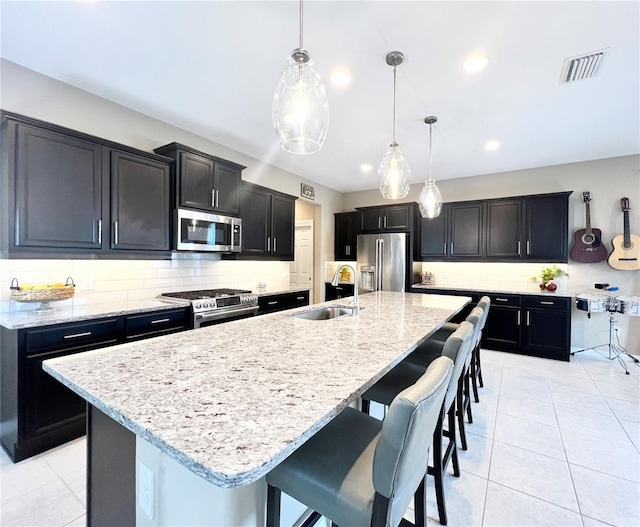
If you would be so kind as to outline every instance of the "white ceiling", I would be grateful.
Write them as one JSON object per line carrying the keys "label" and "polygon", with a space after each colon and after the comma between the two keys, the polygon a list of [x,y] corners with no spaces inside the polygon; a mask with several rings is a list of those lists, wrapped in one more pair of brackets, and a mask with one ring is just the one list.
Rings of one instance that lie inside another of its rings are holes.
{"label": "white ceiling", "polygon": [[[433,174],[436,179],[455,178],[640,153],[640,3],[633,1],[612,2],[534,1],[529,2],[385,1],[352,2],[307,0],[304,5],[304,42],[327,89],[332,121],[323,151],[303,157],[281,151],[271,123],[271,98],[290,51],[298,46],[298,1],[281,1],[41,2],[1,0],[1,57],[42,73],[343,192],[377,187],[376,171],[391,136],[393,70],[384,60],[389,50],[402,50],[406,61],[397,68],[397,138],[409,161],[413,183],[425,180],[428,166],[428,126],[423,121],[428,114],[439,117],[433,129]],[[568,84],[559,84],[563,59],[609,47],[609,52],[597,77]],[[464,57],[479,50],[491,57],[488,69],[471,75],[461,69]],[[352,83],[343,89],[332,86],[327,79],[336,66],[346,67],[352,74]],[[502,146],[498,151],[484,151],[487,140],[498,140]],[[369,162],[375,168],[368,176],[361,173],[360,164]]]}

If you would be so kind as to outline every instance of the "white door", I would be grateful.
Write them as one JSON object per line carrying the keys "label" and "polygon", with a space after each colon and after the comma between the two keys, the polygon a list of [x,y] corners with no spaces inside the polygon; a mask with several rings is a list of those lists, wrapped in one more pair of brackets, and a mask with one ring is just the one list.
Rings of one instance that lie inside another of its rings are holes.
{"label": "white door", "polygon": [[313,253],[314,249],[313,228],[313,220],[303,220],[295,222],[295,244],[294,260],[290,265],[290,283],[291,287],[308,287],[310,294],[310,304],[313,304],[313,270],[314,262]]}

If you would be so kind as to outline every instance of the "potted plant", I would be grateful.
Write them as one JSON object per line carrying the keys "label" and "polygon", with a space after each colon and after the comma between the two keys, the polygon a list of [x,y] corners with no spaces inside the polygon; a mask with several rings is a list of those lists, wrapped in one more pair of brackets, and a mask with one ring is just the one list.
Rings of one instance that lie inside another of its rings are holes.
{"label": "potted plant", "polygon": [[[554,278],[564,276],[568,276],[568,274],[561,269],[556,265],[548,267],[543,267],[539,276],[541,280],[540,287],[541,290],[554,291],[557,289],[557,285],[553,281]],[[536,280],[539,278],[536,276],[532,276],[530,280]]]}

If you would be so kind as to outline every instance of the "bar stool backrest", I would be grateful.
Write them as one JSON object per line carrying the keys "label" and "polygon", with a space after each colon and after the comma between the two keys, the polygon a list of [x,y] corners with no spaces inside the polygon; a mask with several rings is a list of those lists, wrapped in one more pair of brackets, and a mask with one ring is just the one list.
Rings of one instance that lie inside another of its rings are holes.
{"label": "bar stool backrest", "polygon": [[439,357],[434,360],[420,379],[397,395],[392,402],[385,417],[379,439],[376,446],[373,463],[373,482],[375,491],[389,500],[386,525],[398,525],[427,470],[430,444],[454,367],[452,360],[446,357]]}
{"label": "bar stool backrest", "polygon": [[481,322],[483,311],[481,307],[475,307],[469,314],[464,321],[473,324],[473,330],[471,338],[471,343],[469,349],[465,358],[465,362],[468,366],[471,361],[472,355],[472,351],[476,343],[479,341],[481,333]]}
{"label": "bar stool backrest", "polygon": [[482,308],[483,312],[482,316],[480,320],[480,331],[478,339],[481,338],[482,331],[486,323],[491,303],[490,297],[484,295],[477,304],[475,308]]}

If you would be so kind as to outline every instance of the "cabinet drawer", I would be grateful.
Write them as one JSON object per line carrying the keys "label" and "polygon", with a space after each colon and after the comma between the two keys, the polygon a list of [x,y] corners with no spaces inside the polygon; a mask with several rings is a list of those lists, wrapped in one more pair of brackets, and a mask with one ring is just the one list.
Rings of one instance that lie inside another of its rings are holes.
{"label": "cabinet drawer", "polygon": [[492,305],[499,306],[499,305],[506,306],[521,306],[521,295],[509,295],[495,294],[491,294],[490,297]]}
{"label": "cabinet drawer", "polygon": [[287,308],[287,297],[286,293],[281,295],[274,295],[258,297],[259,310],[259,314],[262,314],[277,311],[283,310]]}
{"label": "cabinet drawer", "polygon": [[300,291],[302,292],[288,293],[287,296],[287,300],[286,304],[288,309],[290,309],[309,305],[309,291]]}
{"label": "cabinet drawer", "polygon": [[187,308],[181,308],[177,309],[165,310],[139,315],[127,316],[125,321],[126,333],[126,339],[130,340],[133,339],[158,335],[181,330],[187,329]]}
{"label": "cabinet drawer", "polygon": [[118,343],[120,326],[118,317],[83,323],[72,323],[37,329],[24,330],[24,349],[28,355],[61,349],[65,349],[81,351],[86,349]]}
{"label": "cabinet drawer", "polygon": [[571,298],[565,297],[530,296],[529,296],[523,297],[523,306],[527,308],[553,309],[558,310],[563,310],[570,311]]}

